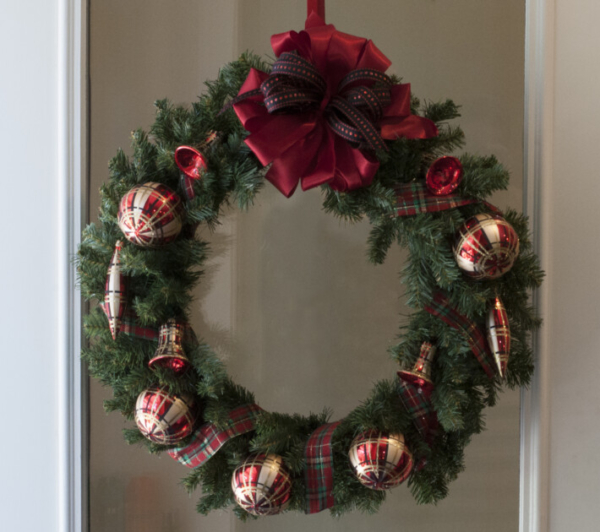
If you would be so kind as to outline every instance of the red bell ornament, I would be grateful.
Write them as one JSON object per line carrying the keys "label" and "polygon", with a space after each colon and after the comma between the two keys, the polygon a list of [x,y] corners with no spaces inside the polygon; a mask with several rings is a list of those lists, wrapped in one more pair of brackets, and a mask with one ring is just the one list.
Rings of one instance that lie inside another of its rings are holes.
{"label": "red bell ornament", "polygon": [[171,445],[179,442],[190,435],[194,430],[198,416],[195,402],[193,397],[185,395],[174,395],[169,393],[168,388],[156,386],[145,390],[138,396],[135,409],[135,420],[139,430],[148,439],[159,444]]}
{"label": "red bell ornament", "polygon": [[468,275],[476,279],[494,279],[498,278],[511,269],[519,253],[519,239],[515,230],[500,214],[493,214],[483,213],[474,216],[466,221],[460,229],[456,237],[454,248],[454,256],[459,267]]}
{"label": "red bell ornament", "polygon": [[452,156],[445,156],[439,158],[433,162],[426,175],[426,185],[430,192],[435,195],[447,195],[453,192],[458,186],[462,180],[463,174],[463,168],[459,159]]}
{"label": "red bell ornament", "polygon": [[285,510],[290,500],[292,483],[289,473],[281,457],[273,454],[255,454],[250,456],[235,469],[232,479],[232,489],[237,504],[250,514],[257,516],[275,515]]}
{"label": "red bell ornament", "polygon": [[433,389],[433,383],[431,379],[432,367],[432,362],[435,355],[436,349],[430,342],[423,342],[420,349],[420,353],[418,358],[411,370],[402,370],[398,372],[398,376],[403,380],[421,389],[426,396],[430,396]]}
{"label": "red bell ornament", "polygon": [[159,345],[153,357],[148,364],[152,370],[159,367],[170,369],[177,374],[182,374],[190,367],[190,363],[183,349],[183,339],[185,331],[185,326],[174,319],[170,319],[159,328]]}
{"label": "red bell ornament", "polygon": [[487,336],[488,344],[493,355],[499,371],[500,377],[505,378],[510,352],[511,337],[508,316],[505,308],[499,297],[495,297],[493,305],[488,314],[487,327]]}
{"label": "red bell ornament", "polygon": [[413,465],[413,456],[406,446],[403,434],[391,434],[375,430],[371,430],[358,435],[353,441],[349,453],[349,458],[354,472],[361,484],[370,489],[377,490],[385,490],[395,487],[408,478]]}
{"label": "red bell ornament", "polygon": [[169,243],[177,238],[183,226],[183,208],[181,199],[177,194],[164,184],[149,182],[133,187],[121,200],[118,215],[118,224],[125,237],[135,245],[146,247],[156,247]]}
{"label": "red bell ornament", "polygon": [[399,395],[404,406],[413,419],[414,424],[426,441],[431,442],[438,425],[437,415],[433,409],[431,401],[434,385],[431,379],[432,363],[436,349],[430,342],[422,342],[419,356],[411,370],[402,370],[398,372],[399,381]]}
{"label": "red bell ornament", "polygon": [[111,259],[106,278],[104,303],[102,307],[108,319],[109,328],[114,341],[121,328],[124,313],[126,306],[126,279],[121,270],[120,254],[122,247],[122,243],[120,240],[115,243],[115,249]]}
{"label": "red bell ornament", "polygon": [[193,148],[188,146],[180,146],[175,151],[175,161],[180,170],[188,177],[192,179],[199,179],[204,171],[208,168],[204,157],[200,152]]}

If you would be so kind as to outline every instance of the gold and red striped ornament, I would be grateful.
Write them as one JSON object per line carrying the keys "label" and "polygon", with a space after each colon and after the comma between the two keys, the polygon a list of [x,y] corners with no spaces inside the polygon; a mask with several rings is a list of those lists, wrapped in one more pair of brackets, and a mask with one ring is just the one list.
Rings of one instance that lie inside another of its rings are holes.
{"label": "gold and red striped ornament", "polygon": [[146,438],[156,443],[168,445],[177,443],[189,436],[194,430],[198,418],[197,411],[197,406],[192,396],[170,394],[167,387],[156,386],[147,389],[140,393],[136,401],[135,414],[135,420],[139,430]]}
{"label": "gold and red striped ornament", "polygon": [[488,344],[493,355],[501,377],[505,378],[508,361],[510,354],[511,337],[508,316],[505,308],[500,298],[496,296],[493,305],[488,314],[487,327],[487,336]]}
{"label": "gold and red striped ornament", "polygon": [[353,440],[349,452],[349,456],[352,467],[357,478],[365,487],[375,490],[386,490],[397,486],[407,479],[413,466],[413,457],[406,445],[403,433],[391,434],[375,430],[371,430],[360,434]]}
{"label": "gold and red striped ornament", "polygon": [[482,213],[474,216],[466,221],[458,232],[454,247],[454,256],[459,267],[468,275],[476,279],[494,279],[498,278],[511,269],[519,253],[519,239],[513,227],[499,214]]}
{"label": "gold and red striped ornament", "polygon": [[183,344],[183,340],[185,333],[185,325],[174,319],[170,319],[159,328],[159,345],[153,357],[150,361],[148,365],[152,370],[159,367],[170,369],[177,374],[183,374],[190,366],[190,362],[184,351]]}
{"label": "gold and red striped ornament", "polygon": [[105,289],[105,297],[102,307],[108,319],[109,327],[113,340],[115,340],[118,333],[120,332],[126,307],[126,280],[121,269],[120,253],[122,248],[122,243],[120,240],[115,243],[115,249],[110,262],[107,274]]}
{"label": "gold and red striped ornament", "polygon": [[239,506],[252,515],[259,516],[275,515],[285,510],[289,503],[292,483],[290,475],[280,456],[272,454],[254,454],[247,457],[234,471],[231,484],[235,499]]}
{"label": "gold and red striped ornament", "polygon": [[148,182],[132,188],[121,200],[118,213],[118,224],[125,237],[135,245],[146,247],[154,247],[163,245],[172,241],[177,238],[183,226],[183,206],[179,195],[162,183]]}

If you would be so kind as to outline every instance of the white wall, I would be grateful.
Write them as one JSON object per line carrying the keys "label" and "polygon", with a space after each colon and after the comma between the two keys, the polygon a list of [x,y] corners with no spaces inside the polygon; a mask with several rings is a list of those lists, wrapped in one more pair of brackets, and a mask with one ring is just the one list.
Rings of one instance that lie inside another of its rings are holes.
{"label": "white wall", "polygon": [[35,1],[3,3],[0,18],[0,140],[1,180],[3,193],[2,216],[4,225],[0,271],[2,282],[2,395],[5,413],[0,448],[2,467],[0,486],[0,511],[3,531],[58,531],[59,509],[58,489],[59,475],[58,371],[59,367],[58,263],[59,222],[58,83],[58,0]]}

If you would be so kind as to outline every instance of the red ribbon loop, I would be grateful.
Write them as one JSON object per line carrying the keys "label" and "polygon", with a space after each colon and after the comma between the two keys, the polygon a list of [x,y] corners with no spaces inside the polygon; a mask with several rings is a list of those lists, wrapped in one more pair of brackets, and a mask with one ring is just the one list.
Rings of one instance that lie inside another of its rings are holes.
{"label": "red ribbon loop", "polygon": [[307,20],[305,31],[272,36],[273,49],[278,57],[270,74],[252,69],[237,97],[230,102],[249,134],[246,142],[264,166],[273,163],[265,176],[288,198],[301,180],[304,190],[327,183],[333,190],[344,191],[370,185],[379,165],[373,152],[388,149],[384,139],[409,138],[428,138],[437,135],[437,127],[430,120],[410,114],[410,90],[408,85],[395,85],[383,71],[391,64],[371,41],[339,32],[331,25],[326,25],[314,11]]}

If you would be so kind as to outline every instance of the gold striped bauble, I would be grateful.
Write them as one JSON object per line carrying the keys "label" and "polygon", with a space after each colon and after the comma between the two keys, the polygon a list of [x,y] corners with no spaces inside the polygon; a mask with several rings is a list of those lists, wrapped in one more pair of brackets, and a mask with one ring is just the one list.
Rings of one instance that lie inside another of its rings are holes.
{"label": "gold striped bauble", "polygon": [[499,214],[482,213],[469,218],[458,231],[454,247],[454,256],[459,267],[468,275],[477,279],[496,279],[511,269],[519,253],[519,239],[513,227]]}
{"label": "gold striped bauble", "polygon": [[156,443],[168,445],[177,443],[193,433],[197,419],[197,409],[193,396],[170,394],[168,388],[155,386],[147,389],[140,393],[136,401],[135,414],[135,420],[139,430],[146,438]]}
{"label": "gold striped bauble", "polygon": [[375,430],[370,430],[360,434],[353,440],[349,452],[349,458],[356,477],[365,487],[375,490],[385,490],[395,487],[408,478],[413,465],[413,456],[406,446],[404,436],[400,433],[392,434]]}
{"label": "gold striped bauble", "polygon": [[257,516],[275,515],[285,510],[290,500],[292,483],[289,473],[280,456],[272,454],[254,454],[249,456],[235,469],[232,479],[232,489],[237,504],[250,514]]}
{"label": "gold striped bauble", "polygon": [[173,241],[179,234],[183,226],[183,205],[180,197],[165,184],[149,182],[133,187],[121,200],[118,213],[118,224],[125,237],[135,245],[146,247],[157,247]]}

